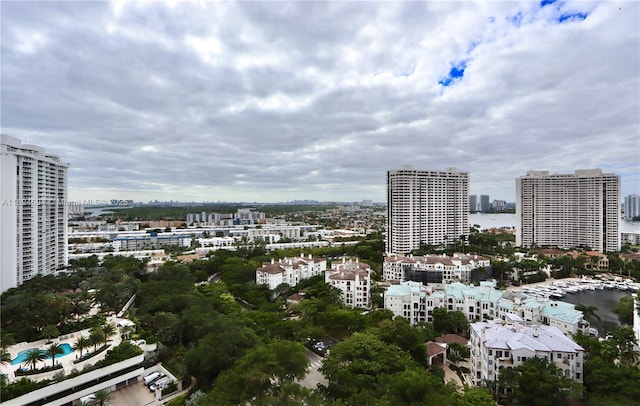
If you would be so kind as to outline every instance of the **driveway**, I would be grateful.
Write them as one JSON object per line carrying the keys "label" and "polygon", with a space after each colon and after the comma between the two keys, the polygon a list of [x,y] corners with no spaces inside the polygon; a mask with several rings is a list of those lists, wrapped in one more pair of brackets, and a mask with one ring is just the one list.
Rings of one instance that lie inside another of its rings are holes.
{"label": "driveway", "polygon": [[113,393],[113,399],[110,403],[113,405],[148,406],[162,405],[162,403],[156,400],[155,394],[151,392],[141,381],[114,392]]}
{"label": "driveway", "polygon": [[328,381],[324,377],[318,369],[322,366],[323,358],[309,349],[305,351],[306,356],[309,361],[309,364],[305,378],[298,382],[301,385],[307,388],[311,389],[315,389],[318,384],[328,385]]}

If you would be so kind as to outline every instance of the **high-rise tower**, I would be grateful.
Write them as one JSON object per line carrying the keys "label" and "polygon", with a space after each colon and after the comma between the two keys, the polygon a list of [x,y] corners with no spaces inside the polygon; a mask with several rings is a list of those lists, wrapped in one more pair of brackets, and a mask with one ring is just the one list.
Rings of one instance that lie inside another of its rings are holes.
{"label": "high-rise tower", "polygon": [[34,145],[22,144],[19,139],[2,134],[0,138],[0,281],[0,293],[19,285],[39,274],[50,274],[66,265],[67,261],[67,175],[68,164],[62,163],[57,156],[46,153],[45,149]]}
{"label": "high-rise tower", "polygon": [[618,250],[620,245],[619,224],[620,178],[614,174],[604,173],[599,169],[576,170],[574,174],[551,174],[547,171],[531,171],[516,180],[516,215],[517,219],[516,246],[529,247],[533,245],[555,247],[566,249],[577,247],[587,247],[601,252]]}
{"label": "high-rise tower", "polygon": [[469,233],[469,174],[452,168],[445,171],[414,170],[410,167],[387,171],[387,234],[386,251],[390,253],[405,254],[424,245],[449,246],[461,240],[466,243]]}

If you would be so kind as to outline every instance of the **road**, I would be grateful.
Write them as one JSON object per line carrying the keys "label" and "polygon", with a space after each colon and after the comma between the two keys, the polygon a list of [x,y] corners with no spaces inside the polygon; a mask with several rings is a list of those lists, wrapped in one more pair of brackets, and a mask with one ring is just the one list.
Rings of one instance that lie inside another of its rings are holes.
{"label": "road", "polygon": [[322,366],[323,358],[309,349],[307,349],[305,353],[306,356],[309,361],[309,365],[307,369],[307,374],[304,379],[298,382],[301,385],[307,388],[311,389],[315,389],[318,384],[327,385],[328,381],[324,377],[318,369]]}

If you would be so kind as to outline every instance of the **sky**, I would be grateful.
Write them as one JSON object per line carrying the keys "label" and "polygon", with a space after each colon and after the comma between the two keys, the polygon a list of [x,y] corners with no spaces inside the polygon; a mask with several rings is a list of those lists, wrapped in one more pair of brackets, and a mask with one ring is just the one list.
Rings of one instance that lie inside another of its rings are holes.
{"label": "sky", "polygon": [[470,174],[470,194],[489,194],[491,199],[515,201],[515,179],[532,169],[571,174],[577,169],[598,168],[621,176],[621,196],[640,192],[640,3],[635,1],[610,2],[532,1],[327,2],[29,1],[0,1],[1,44],[0,120],[1,132],[40,146],[69,163],[69,199],[81,201],[108,199],[250,202],[281,202],[299,199],[334,201],[386,200],[386,171],[407,165],[423,170],[445,170],[451,166]]}

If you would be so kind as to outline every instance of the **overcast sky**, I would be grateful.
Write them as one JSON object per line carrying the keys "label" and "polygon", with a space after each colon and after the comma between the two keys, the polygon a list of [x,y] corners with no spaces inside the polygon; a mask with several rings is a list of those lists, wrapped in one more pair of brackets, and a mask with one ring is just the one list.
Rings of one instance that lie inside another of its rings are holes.
{"label": "overcast sky", "polygon": [[41,146],[69,163],[69,198],[77,200],[105,199],[272,202],[305,199],[338,201],[385,200],[385,171],[409,164],[417,169],[442,170],[452,166],[471,174],[470,192],[515,202],[515,179],[531,170],[571,173],[576,169],[599,168],[622,176],[622,196],[640,192],[640,12],[639,2],[484,1],[472,2],[161,2],[1,1],[1,132]]}

